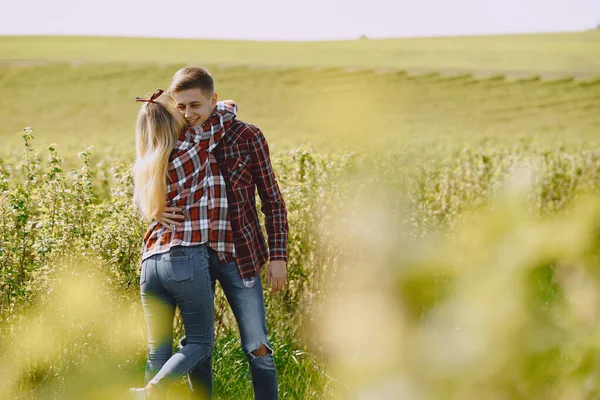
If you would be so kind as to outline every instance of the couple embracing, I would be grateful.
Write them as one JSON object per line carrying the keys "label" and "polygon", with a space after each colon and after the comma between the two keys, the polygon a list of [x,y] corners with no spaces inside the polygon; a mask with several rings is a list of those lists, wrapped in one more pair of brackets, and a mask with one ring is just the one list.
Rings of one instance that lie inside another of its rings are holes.
{"label": "couple embracing", "polygon": [[[277,381],[272,349],[268,340],[260,269],[269,258],[266,283],[274,294],[286,285],[287,239],[288,234],[287,211],[272,168],[267,142],[260,129],[236,119],[237,105],[231,101],[218,102],[212,76],[203,68],[184,68],[176,72],[166,94],[159,90],[148,99],[137,98],[142,104],[136,123],[136,161],[134,165],[134,200],[142,215],[151,222],[143,241],[140,290],[147,328],[148,352],[145,373],[145,387],[129,389],[134,399],[164,399],[169,386],[187,373],[191,391],[199,400],[212,396],[212,356],[214,340],[213,308],[215,284],[219,281],[237,321],[243,349],[248,359],[256,399],[277,399]],[[176,306],[180,309],[186,334],[179,342],[179,351],[172,355],[173,323]],[[267,241],[263,237],[256,207],[255,192],[259,194],[266,223]]]}

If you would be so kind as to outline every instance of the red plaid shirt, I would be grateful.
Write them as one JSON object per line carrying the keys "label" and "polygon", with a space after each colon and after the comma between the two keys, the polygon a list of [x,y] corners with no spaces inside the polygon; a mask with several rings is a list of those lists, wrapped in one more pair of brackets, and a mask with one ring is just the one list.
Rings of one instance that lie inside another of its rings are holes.
{"label": "red plaid shirt", "polygon": [[232,230],[228,215],[228,204],[226,192],[226,184],[218,166],[213,152],[233,122],[237,109],[234,102],[220,102],[207,121],[199,127],[186,130],[179,137],[169,157],[167,193],[167,205],[180,207],[185,218],[181,227],[174,227],[172,231],[154,221],[144,238],[142,260],[154,254],[166,252],[175,245],[190,246],[205,243],[217,252],[221,262],[226,262],[234,259],[235,255]]}
{"label": "red plaid shirt", "polygon": [[[227,192],[229,216],[233,232],[236,254],[236,259],[242,278],[257,276],[268,257],[271,261],[280,260],[287,261],[287,247],[288,231],[287,210],[272,167],[268,145],[263,133],[255,126],[235,119],[214,153],[227,185]],[[262,203],[261,211],[265,215],[268,248],[259,222],[255,197],[257,191]]]}
{"label": "red plaid shirt", "polygon": [[[288,234],[287,211],[272,168],[267,142],[259,128],[234,119],[227,122],[225,132],[213,152],[226,185],[226,189],[228,221],[231,225],[235,251],[218,253],[222,263],[236,260],[242,279],[257,276],[267,259],[287,261],[287,238]],[[168,251],[171,246],[180,245],[188,246],[206,243],[198,224],[193,222],[198,216],[188,212],[184,206],[185,224],[173,234],[154,221],[144,239],[144,249],[142,260],[154,254]],[[172,168],[173,154],[170,159],[169,174],[176,173],[170,179],[175,182],[183,177],[193,177],[201,162],[199,152],[192,151],[190,157],[185,158],[178,168]],[[268,249],[261,229],[256,208],[255,193],[257,189],[263,205],[261,211],[265,214],[268,239]],[[199,188],[203,186],[197,182],[188,187],[195,187],[187,194],[200,198]],[[168,190],[168,204],[173,204],[174,192]],[[182,134],[175,148],[181,147],[181,142],[190,131]],[[187,203],[180,198],[176,203],[179,206]],[[224,108],[220,101],[217,111]],[[195,202],[187,201],[188,205]]]}

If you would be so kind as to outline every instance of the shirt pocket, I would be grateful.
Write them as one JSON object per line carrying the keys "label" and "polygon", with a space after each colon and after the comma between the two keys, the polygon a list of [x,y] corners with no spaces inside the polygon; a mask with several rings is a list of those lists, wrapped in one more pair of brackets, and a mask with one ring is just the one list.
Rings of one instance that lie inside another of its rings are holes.
{"label": "shirt pocket", "polygon": [[239,157],[230,158],[226,159],[226,165],[230,176],[230,180],[232,187],[245,187],[250,185],[253,183],[251,169],[251,154],[246,154]]}

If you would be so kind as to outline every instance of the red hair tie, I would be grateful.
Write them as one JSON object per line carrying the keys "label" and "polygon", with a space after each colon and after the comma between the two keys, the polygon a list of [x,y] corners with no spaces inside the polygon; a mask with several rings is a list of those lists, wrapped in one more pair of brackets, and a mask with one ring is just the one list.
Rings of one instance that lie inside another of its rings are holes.
{"label": "red hair tie", "polygon": [[144,99],[140,97],[136,97],[136,99],[134,99],[138,102],[144,102],[153,103],[157,98],[161,96],[164,92],[162,89],[157,89],[152,96],[148,99]]}

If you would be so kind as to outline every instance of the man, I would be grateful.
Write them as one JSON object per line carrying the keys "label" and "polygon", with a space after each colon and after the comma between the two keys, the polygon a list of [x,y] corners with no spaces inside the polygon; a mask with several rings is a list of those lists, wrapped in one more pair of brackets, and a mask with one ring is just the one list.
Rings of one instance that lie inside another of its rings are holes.
{"label": "man", "polygon": [[[287,241],[288,232],[287,211],[273,171],[266,140],[259,128],[236,119],[214,150],[214,156],[226,183],[228,217],[231,223],[235,252],[235,260],[227,262],[217,257],[217,253],[212,252],[210,273],[214,291],[215,281],[219,281],[237,320],[243,348],[249,362],[255,399],[277,399],[277,379],[272,355],[273,351],[267,339],[264,303],[260,272],[262,265],[270,258],[266,279],[267,286],[271,286],[271,293],[276,293],[286,285]],[[213,77],[203,68],[183,68],[175,73],[169,90],[191,128],[200,126],[210,117],[217,103]],[[211,357],[199,363],[188,375],[192,392],[212,392],[212,376]],[[159,222],[176,228],[185,217],[177,213],[182,210],[172,207],[160,216]],[[262,202],[261,210],[266,218],[266,228],[268,236],[268,250],[261,230],[256,209],[255,196],[256,189]],[[180,346],[185,345],[185,337],[180,341]]]}

